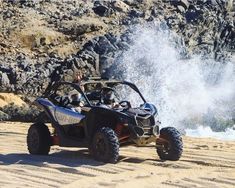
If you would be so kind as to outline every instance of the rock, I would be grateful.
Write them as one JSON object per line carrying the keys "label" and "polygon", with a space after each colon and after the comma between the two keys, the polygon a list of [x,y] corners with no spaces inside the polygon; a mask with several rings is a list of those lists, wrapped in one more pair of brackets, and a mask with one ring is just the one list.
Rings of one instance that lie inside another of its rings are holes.
{"label": "rock", "polygon": [[112,51],[115,51],[117,49],[104,35],[103,37],[99,37],[99,39],[97,43],[96,44],[95,49],[94,47],[95,52],[101,55],[106,54]]}
{"label": "rock", "polygon": [[132,17],[137,17],[138,18],[139,17],[143,17],[144,15],[144,13],[138,10],[132,10],[129,12],[129,16]]}
{"label": "rock", "polygon": [[136,5],[137,1],[136,3],[136,0],[124,0],[123,2],[130,6]]}
{"label": "rock", "polygon": [[95,31],[99,31],[97,30],[102,29],[102,28],[103,27],[92,24],[81,24],[83,25],[78,25],[78,26],[73,28],[74,30],[75,35],[77,36],[87,33]]}
{"label": "rock", "polygon": [[188,0],[173,0],[175,1],[171,1],[171,4],[175,6],[179,6],[184,8],[184,10],[187,10],[189,6],[189,4]]}
{"label": "rock", "polygon": [[188,10],[185,14],[186,21],[190,23],[191,22],[193,22],[201,18],[202,14],[202,13],[201,11],[196,9],[194,6],[190,5]]}
{"label": "rock", "polygon": [[120,0],[116,0],[118,1],[114,1],[113,4],[113,8],[117,10],[118,11],[124,12],[128,12],[130,8],[128,5]]}
{"label": "rock", "polygon": [[7,19],[12,18],[15,14],[13,10],[9,10],[9,9],[3,12],[3,19]]}
{"label": "rock", "polygon": [[1,78],[1,84],[7,86],[10,84],[10,81],[7,74],[6,73],[2,73]]}
{"label": "rock", "polygon": [[121,24],[126,26],[131,25],[131,20],[128,16],[127,18],[124,18],[121,23]]}
{"label": "rock", "polygon": [[10,120],[10,116],[7,114],[1,111],[0,112],[0,121],[5,121]]}
{"label": "rock", "polygon": [[231,11],[233,11],[234,1],[235,0],[207,0],[206,3],[209,4],[213,5],[217,7],[221,7],[219,8],[223,10],[224,9],[230,12]]}
{"label": "rock", "polygon": [[106,6],[99,3],[96,4],[99,4],[94,7],[93,6],[93,10],[97,15],[102,16],[108,16],[109,14],[109,8]]}
{"label": "rock", "polygon": [[186,11],[184,7],[180,5],[178,5],[177,8],[179,12],[184,13],[186,12],[184,11]]}
{"label": "rock", "polygon": [[91,19],[83,18],[85,19],[80,19],[65,21],[63,20],[61,23],[60,31],[67,35],[71,35],[75,38],[76,38],[81,35],[88,33],[95,32],[93,31],[98,31],[103,29],[103,24],[97,19]]}
{"label": "rock", "polygon": [[226,0],[226,2],[225,6],[227,11],[232,11],[233,9],[234,4],[235,6],[235,1],[233,0]]}
{"label": "rock", "polygon": [[19,0],[19,2],[21,5],[21,7],[27,7],[25,6],[30,7],[35,7],[36,1],[31,1],[23,0]]}
{"label": "rock", "polygon": [[100,60],[101,70],[105,70],[111,67],[114,62],[114,58],[107,56],[104,55],[100,57]]}
{"label": "rock", "polygon": [[117,43],[117,45],[119,49],[120,50],[125,51],[129,49],[130,47],[130,45],[126,42],[121,42]]}
{"label": "rock", "polygon": [[27,106],[29,105],[25,105],[21,107],[15,105],[11,103],[3,108],[2,107],[2,112],[8,115],[9,118],[6,120],[15,121],[31,122],[35,121],[35,120],[41,112],[39,108],[33,105]]}

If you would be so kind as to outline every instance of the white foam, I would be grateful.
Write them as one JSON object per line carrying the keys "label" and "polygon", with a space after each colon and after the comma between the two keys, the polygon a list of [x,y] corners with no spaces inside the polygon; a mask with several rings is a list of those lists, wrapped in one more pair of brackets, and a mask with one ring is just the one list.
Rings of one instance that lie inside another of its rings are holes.
{"label": "white foam", "polygon": [[210,127],[206,127],[200,126],[196,129],[186,129],[185,131],[187,136],[195,137],[208,138],[214,138],[218,139],[223,140],[235,141],[235,130],[230,128],[227,129],[223,132],[214,132]]}
{"label": "white foam", "polygon": [[[118,69],[123,71],[123,78],[132,82],[136,83],[147,100],[155,104],[159,111],[159,117],[163,126],[172,126],[186,129],[189,125],[204,124],[205,118],[207,126],[214,126],[214,120],[224,121],[231,120],[234,115],[235,109],[235,65],[229,62],[222,63],[211,60],[202,60],[200,57],[196,56],[186,60],[182,60],[179,52],[183,50],[174,46],[174,42],[177,38],[166,30],[160,30],[159,27],[144,27],[142,26],[140,30],[138,27],[133,35],[133,44],[128,51],[125,52],[122,59],[118,63]],[[213,120],[213,124],[209,122]]]}

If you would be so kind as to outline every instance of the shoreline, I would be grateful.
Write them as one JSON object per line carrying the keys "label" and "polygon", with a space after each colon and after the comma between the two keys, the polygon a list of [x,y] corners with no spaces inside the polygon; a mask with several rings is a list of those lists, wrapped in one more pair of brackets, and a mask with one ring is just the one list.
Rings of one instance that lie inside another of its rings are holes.
{"label": "shoreline", "polygon": [[[184,135],[185,137],[189,137],[197,139],[214,139],[218,141],[230,141],[235,142],[235,130],[233,129],[226,129],[234,132],[234,138],[226,138],[224,139],[221,137],[210,135],[205,135],[206,133],[199,135],[193,134],[193,132],[197,132],[199,128],[200,129],[202,129],[198,131],[207,131],[209,128],[210,133],[212,132],[216,134],[222,134],[220,133],[226,134],[226,130],[225,132],[216,132],[212,131],[210,127],[206,126],[199,126],[198,129],[185,129],[185,133]],[[34,122],[27,122],[11,121],[0,121],[0,125],[3,124],[9,124],[7,125],[14,124],[22,124],[30,126]],[[47,124],[50,125],[50,123]]]}

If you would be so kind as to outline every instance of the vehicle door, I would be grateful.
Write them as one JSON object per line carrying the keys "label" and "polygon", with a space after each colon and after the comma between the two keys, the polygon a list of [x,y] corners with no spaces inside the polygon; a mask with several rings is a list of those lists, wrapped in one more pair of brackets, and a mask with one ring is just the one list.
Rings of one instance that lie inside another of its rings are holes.
{"label": "vehicle door", "polygon": [[81,111],[77,110],[80,107],[77,105],[72,105],[72,100],[71,96],[74,95],[80,96],[82,95],[78,90],[77,91],[73,85],[67,83],[63,83],[58,87],[56,91],[56,95],[58,100],[58,104],[56,105],[55,112],[55,117],[57,121],[60,125],[66,125],[79,124],[85,117],[82,113],[81,115]]}

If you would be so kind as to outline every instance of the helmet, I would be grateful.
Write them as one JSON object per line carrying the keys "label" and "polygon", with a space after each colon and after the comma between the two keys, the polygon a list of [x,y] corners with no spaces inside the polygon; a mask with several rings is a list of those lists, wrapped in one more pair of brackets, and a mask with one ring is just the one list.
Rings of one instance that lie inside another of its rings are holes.
{"label": "helmet", "polygon": [[114,89],[108,87],[104,87],[103,89],[102,87],[101,94],[101,101],[103,104],[110,105],[116,101],[115,99],[117,98],[117,94]]}
{"label": "helmet", "polygon": [[81,94],[76,90],[72,90],[69,94],[69,99],[71,104],[74,105],[79,105],[81,100]]}

